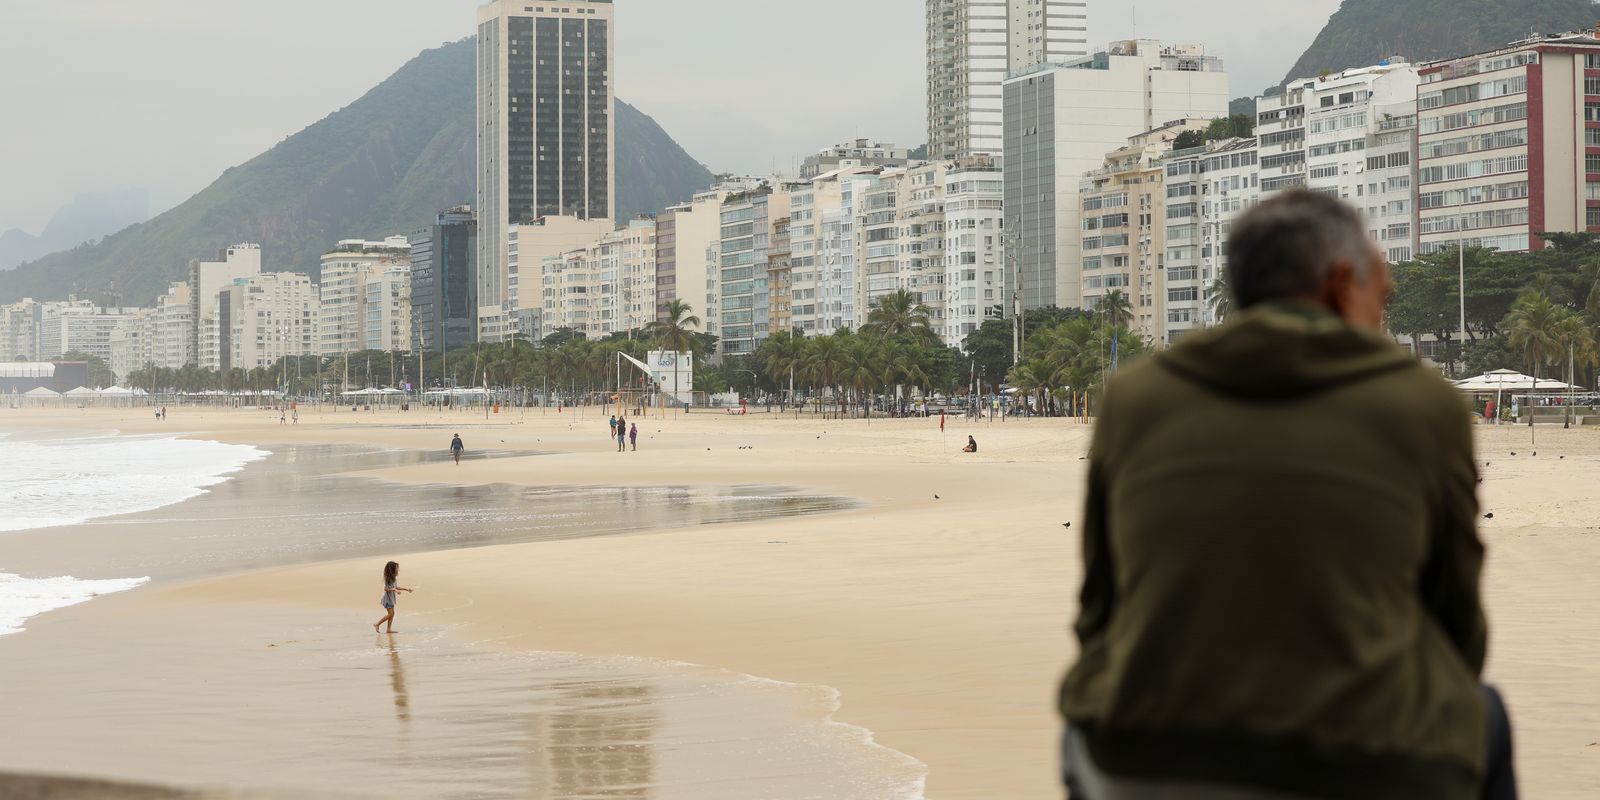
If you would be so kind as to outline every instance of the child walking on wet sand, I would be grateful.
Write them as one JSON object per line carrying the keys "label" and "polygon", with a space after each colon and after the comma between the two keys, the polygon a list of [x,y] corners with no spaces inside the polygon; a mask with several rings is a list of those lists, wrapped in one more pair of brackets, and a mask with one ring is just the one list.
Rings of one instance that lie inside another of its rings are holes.
{"label": "child walking on wet sand", "polygon": [[381,601],[382,607],[386,609],[386,614],[373,625],[375,631],[387,623],[388,627],[384,632],[393,633],[392,624],[394,618],[397,592],[412,592],[412,589],[398,586],[397,581],[399,564],[394,561],[388,561],[383,569],[384,585],[384,591]]}

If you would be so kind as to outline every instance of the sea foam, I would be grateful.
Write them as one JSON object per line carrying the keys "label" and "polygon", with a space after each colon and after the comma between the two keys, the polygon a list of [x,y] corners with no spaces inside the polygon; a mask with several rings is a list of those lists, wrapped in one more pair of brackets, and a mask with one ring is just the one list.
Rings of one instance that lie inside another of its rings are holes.
{"label": "sea foam", "polygon": [[150,510],[184,501],[219,483],[251,461],[265,457],[267,453],[254,447],[209,441],[180,439],[174,436],[123,436],[112,434],[67,438],[20,438],[13,435],[0,440],[0,507],[7,511],[0,519],[0,532],[75,524],[97,518]]}
{"label": "sea foam", "polygon": [[0,573],[0,636],[23,631],[23,621],[35,615],[84,602],[96,596],[130,589],[148,581],[147,577],[127,579],[83,580],[68,576],[44,578],[27,578],[7,573]]}

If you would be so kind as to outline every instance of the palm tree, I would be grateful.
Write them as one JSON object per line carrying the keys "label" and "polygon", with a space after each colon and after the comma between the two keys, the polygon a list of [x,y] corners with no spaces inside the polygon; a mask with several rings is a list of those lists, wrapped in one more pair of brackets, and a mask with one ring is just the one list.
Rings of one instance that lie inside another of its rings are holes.
{"label": "palm tree", "polygon": [[814,385],[834,389],[837,397],[838,377],[841,364],[841,341],[849,334],[833,334],[807,340],[801,368],[807,380]]}
{"label": "palm tree", "polygon": [[1513,305],[1503,324],[1508,333],[1512,347],[1522,352],[1525,359],[1532,367],[1536,385],[1542,367],[1549,363],[1555,363],[1551,359],[1553,354],[1558,354],[1564,347],[1562,326],[1564,318],[1571,314],[1568,310],[1554,303],[1543,293],[1535,291],[1523,294]]}
{"label": "palm tree", "polygon": [[868,388],[874,386],[879,375],[877,360],[877,351],[869,341],[861,337],[851,337],[841,351],[839,379],[856,391],[856,400],[864,400]]}
{"label": "palm tree", "polygon": [[[673,353],[673,394],[679,390],[679,354],[686,351],[692,354],[697,352],[700,345],[700,339],[695,329],[700,326],[701,320],[692,314],[691,306],[680,299],[669,300],[665,310],[665,316],[650,323],[644,331],[660,347]],[[678,402],[675,395],[674,404]]]}
{"label": "palm tree", "polygon": [[862,331],[873,333],[880,338],[913,335],[926,342],[933,334],[930,326],[931,310],[917,299],[911,292],[901,289],[879,298],[877,303],[869,312],[866,324],[862,326]]}
{"label": "palm tree", "polygon": [[767,375],[776,383],[781,383],[783,376],[790,376],[792,389],[793,376],[805,354],[805,339],[802,335],[792,331],[779,331],[767,339],[758,350],[757,355]]}
{"label": "palm tree", "polygon": [[1132,309],[1129,297],[1119,289],[1115,289],[1102,296],[1096,306],[1097,312],[1101,315],[1106,325],[1113,328],[1120,327],[1126,327],[1131,323],[1132,315]]}
{"label": "palm tree", "polygon": [[1214,318],[1219,323],[1224,321],[1233,312],[1233,299],[1230,288],[1225,277],[1219,274],[1207,290],[1207,302]]}

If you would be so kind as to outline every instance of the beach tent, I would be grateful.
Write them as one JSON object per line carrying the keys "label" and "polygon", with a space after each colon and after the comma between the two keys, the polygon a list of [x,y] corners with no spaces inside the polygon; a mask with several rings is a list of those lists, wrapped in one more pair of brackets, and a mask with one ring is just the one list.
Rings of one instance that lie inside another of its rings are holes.
{"label": "beach tent", "polygon": [[27,398],[38,399],[58,399],[63,395],[45,387],[39,387],[26,392],[23,396]]}
{"label": "beach tent", "polygon": [[1502,369],[1454,382],[1455,387],[1461,391],[1474,392],[1527,392],[1536,390],[1554,392],[1562,392],[1581,389],[1561,381],[1543,378],[1536,379],[1531,376],[1507,369]]}
{"label": "beach tent", "polygon": [[135,394],[132,390],[122,387],[113,386],[100,391],[100,395],[106,397],[128,397]]}
{"label": "beach tent", "polygon": [[72,398],[90,398],[98,396],[98,392],[96,390],[81,386],[65,392],[65,396]]}

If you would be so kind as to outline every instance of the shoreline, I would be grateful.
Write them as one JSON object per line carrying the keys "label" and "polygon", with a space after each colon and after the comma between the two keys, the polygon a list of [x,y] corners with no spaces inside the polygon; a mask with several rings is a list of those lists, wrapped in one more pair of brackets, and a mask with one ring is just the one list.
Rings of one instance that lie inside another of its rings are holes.
{"label": "shoreline", "polygon": [[[398,486],[480,486],[490,482],[551,488],[626,484],[669,473],[684,485],[780,484],[858,499],[860,508],[813,517],[728,523],[685,531],[445,550],[404,556],[402,576],[420,589],[403,600],[396,630],[421,612],[505,649],[661,659],[838,691],[837,721],[867,729],[879,744],[927,764],[927,797],[1056,797],[1054,685],[1072,657],[1068,633],[1077,585],[1077,536],[1059,527],[1078,516],[1083,452],[1090,428],[1065,420],[951,421],[944,438],[933,420],[847,420],[691,417],[680,420],[641,420],[641,452],[619,455],[606,447],[603,415],[476,427],[443,414],[318,415],[285,432],[264,414],[232,410],[196,415],[196,435],[263,446],[290,440],[441,450],[455,427],[473,450],[481,439],[507,449],[555,451],[548,455],[483,459],[456,466],[424,463],[351,473]],[[1600,546],[1600,497],[1589,499],[1586,481],[1600,472],[1600,434],[1593,430],[1539,431],[1541,456],[1530,459],[1526,431],[1479,428],[1484,509],[1498,514],[1481,523],[1490,558],[1484,581],[1492,634],[1489,679],[1505,687],[1518,737],[1519,768],[1530,797],[1583,798],[1600,777],[1590,743],[1600,708],[1600,648],[1573,635],[1600,617],[1600,590],[1581,574]],[[156,607],[233,609],[251,619],[269,620],[286,606],[356,623],[377,611],[361,564],[338,560],[141,589],[106,601],[105,614],[137,597],[127,614],[148,620]],[[970,431],[984,446],[979,458],[954,453]],[[94,603],[50,615],[99,616]]]}

